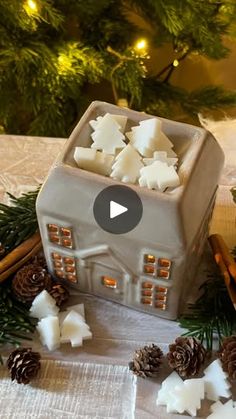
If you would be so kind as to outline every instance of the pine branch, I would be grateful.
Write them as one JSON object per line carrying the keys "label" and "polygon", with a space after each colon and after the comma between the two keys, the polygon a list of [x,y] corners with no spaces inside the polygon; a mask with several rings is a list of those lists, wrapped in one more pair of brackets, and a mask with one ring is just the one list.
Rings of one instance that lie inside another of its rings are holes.
{"label": "pine branch", "polygon": [[[19,346],[22,339],[31,340],[30,334],[34,331],[35,325],[35,320],[30,317],[27,309],[23,305],[12,298],[10,286],[1,284],[0,287],[0,347],[9,344],[16,346]],[[1,355],[0,356],[0,362],[2,362]]]}
{"label": "pine branch", "polygon": [[18,198],[8,193],[11,201],[11,205],[7,205],[0,203],[0,243],[4,250],[4,254],[1,256],[4,256],[21,243],[28,238],[38,229],[38,225],[35,207],[36,199],[40,188],[39,186],[36,190],[25,194]]}
{"label": "pine branch", "polygon": [[179,318],[180,326],[185,329],[189,329],[182,335],[189,336],[196,336],[201,342],[205,341],[206,343],[207,349],[212,350],[214,338],[217,337],[219,346],[223,337],[232,335],[236,330],[236,314],[223,279],[221,275],[218,272],[217,274],[208,276],[208,279],[200,288],[201,295],[194,304],[189,304],[187,311]]}

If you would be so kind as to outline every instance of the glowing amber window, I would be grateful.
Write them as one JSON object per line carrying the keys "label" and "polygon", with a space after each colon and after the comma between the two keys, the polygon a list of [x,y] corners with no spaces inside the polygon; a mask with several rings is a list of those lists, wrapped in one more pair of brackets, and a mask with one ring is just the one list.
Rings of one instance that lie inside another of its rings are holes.
{"label": "glowing amber window", "polygon": [[154,275],[155,273],[155,266],[153,265],[144,265],[144,273],[150,275]]}
{"label": "glowing amber window", "polygon": [[144,261],[145,263],[149,263],[154,264],[156,260],[155,256],[154,256],[150,254],[146,254],[145,256],[144,254]]}
{"label": "glowing amber window", "polygon": [[69,265],[74,265],[75,261],[74,258],[66,257],[63,258],[64,264]]}
{"label": "glowing amber window", "polygon": [[63,270],[59,270],[57,269],[53,272],[55,272],[55,274],[57,277],[63,279],[61,278],[65,278],[65,275]]}
{"label": "glowing amber window", "polygon": [[141,303],[147,305],[151,305],[152,303],[152,299],[150,298],[142,298],[141,301]]}
{"label": "glowing amber window", "polygon": [[151,297],[152,295],[152,290],[150,289],[145,289],[147,290],[142,290],[142,296],[144,296]]}
{"label": "glowing amber window", "polygon": [[62,238],[61,242],[62,246],[70,248],[72,248],[72,240],[68,238]]}
{"label": "glowing amber window", "polygon": [[60,260],[61,261],[62,260],[62,256],[60,254],[53,252],[52,255],[51,254],[53,260]]}
{"label": "glowing amber window", "polygon": [[54,243],[59,244],[60,244],[60,237],[56,235],[52,234],[49,234],[49,240]]}
{"label": "glowing amber window", "polygon": [[171,263],[172,262],[168,259],[164,258],[160,258],[158,261],[159,266],[163,268],[170,269]]}
{"label": "glowing amber window", "polygon": [[73,266],[67,266],[66,265],[65,270],[68,274],[68,271],[70,273],[74,273],[75,271],[75,267]]}
{"label": "glowing amber window", "polygon": [[159,269],[157,272],[157,276],[164,279],[169,279],[169,271],[163,269]]}
{"label": "glowing amber window", "polygon": [[71,274],[67,274],[66,277],[67,280],[73,283],[77,283],[77,279],[76,275]]}
{"label": "glowing amber window", "polygon": [[145,289],[152,289],[153,288],[153,284],[150,282],[143,282],[142,284],[142,288]]}
{"label": "glowing amber window", "polygon": [[157,293],[167,294],[168,289],[165,287],[160,286],[156,286],[155,290],[156,290]]}
{"label": "glowing amber window", "polygon": [[163,310],[166,310],[166,304],[160,301],[156,301],[155,304],[155,308]]}
{"label": "glowing amber window", "polygon": [[54,260],[53,263],[54,267],[57,268],[62,268],[62,262],[59,260]]}
{"label": "glowing amber window", "polygon": [[49,233],[53,233],[58,234],[59,232],[59,227],[57,225],[53,224],[49,224],[47,225],[48,231]]}
{"label": "glowing amber window", "polygon": [[157,294],[155,298],[157,299],[155,300],[161,301],[165,303],[166,303],[166,299],[167,299],[166,295],[161,294]]}
{"label": "glowing amber window", "polygon": [[101,282],[103,283],[101,284],[108,288],[113,288],[113,289],[117,288],[117,280],[114,278],[107,276],[102,276]]}
{"label": "glowing amber window", "polygon": [[71,229],[67,228],[61,227],[60,232],[62,236],[71,237]]}

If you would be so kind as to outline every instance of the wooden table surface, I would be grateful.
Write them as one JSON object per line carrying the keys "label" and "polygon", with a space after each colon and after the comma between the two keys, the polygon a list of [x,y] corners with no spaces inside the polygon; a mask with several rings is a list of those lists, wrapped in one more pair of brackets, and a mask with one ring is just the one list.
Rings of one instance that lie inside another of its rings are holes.
{"label": "wooden table surface", "polygon": [[[84,418],[153,419],[174,419],[187,417],[187,415],[167,414],[165,407],[157,407],[155,402],[161,382],[171,372],[165,363],[162,367],[159,378],[154,380],[135,379],[128,370],[127,366],[135,349],[150,343],[156,343],[167,353],[168,345],[183,332],[176,322],[165,320],[124,307],[92,296],[75,294],[71,298],[71,303],[83,302],[85,306],[86,319],[93,333],[93,340],[85,342],[82,348],[73,349],[63,344],[60,349],[51,353],[41,346],[36,335],[31,346],[41,352],[43,359],[41,375],[31,386],[20,386],[15,383],[11,383],[4,368],[0,367],[0,419],[21,418]],[[6,191],[18,195],[33,189],[44,180],[52,163],[64,144],[65,139],[15,136],[1,135],[0,140],[0,201],[7,202]],[[226,164],[219,189],[212,224],[211,231],[221,233],[230,247],[236,244],[235,220],[236,216],[235,208],[229,191],[231,186],[236,183],[236,169],[232,161],[236,162],[236,142],[232,135],[232,142],[227,138],[227,147],[225,147],[224,138],[229,130],[233,135],[233,128],[228,126],[221,132],[215,124],[212,129],[227,155]],[[209,253],[205,252],[195,285],[194,294],[209,262]],[[206,417],[209,413],[209,402],[204,401],[198,417]],[[5,348],[5,355],[10,351]]]}

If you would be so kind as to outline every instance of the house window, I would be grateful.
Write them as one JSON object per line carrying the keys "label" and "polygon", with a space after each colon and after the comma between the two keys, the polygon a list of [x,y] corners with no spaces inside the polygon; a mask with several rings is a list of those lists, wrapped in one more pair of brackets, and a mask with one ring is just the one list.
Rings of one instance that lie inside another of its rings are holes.
{"label": "house window", "polygon": [[67,227],[61,227],[55,224],[47,224],[47,229],[48,233],[49,241],[60,246],[72,249],[73,247],[72,232],[71,228]]}
{"label": "house window", "polygon": [[155,278],[159,278],[168,280],[170,278],[170,274],[171,262],[169,259],[165,258],[159,258],[151,254],[146,254],[144,255],[143,264],[143,273],[148,276],[151,276]]}
{"label": "house window", "polygon": [[149,281],[145,281],[141,283],[140,298],[140,300],[141,304],[153,306],[155,308],[162,310],[166,310],[167,306],[167,300],[168,288],[164,286],[160,285],[155,285],[153,282]]}
{"label": "house window", "polygon": [[108,288],[112,288],[113,289],[117,288],[117,281],[116,279],[109,276],[102,276],[101,280],[102,284],[103,285]]}
{"label": "house window", "polygon": [[65,280],[72,283],[77,283],[78,281],[77,272],[76,274],[75,258],[73,257],[68,257],[55,252],[54,251],[51,255],[52,263],[54,270],[54,274],[57,278]]}

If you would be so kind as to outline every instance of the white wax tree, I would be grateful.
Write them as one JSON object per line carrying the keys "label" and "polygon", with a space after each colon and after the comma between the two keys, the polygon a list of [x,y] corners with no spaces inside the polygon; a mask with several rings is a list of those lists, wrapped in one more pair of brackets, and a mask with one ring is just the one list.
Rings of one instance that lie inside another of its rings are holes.
{"label": "white wax tree", "polygon": [[132,127],[130,132],[127,132],[126,135],[130,142],[139,152],[142,156],[147,157],[152,157],[154,151],[166,151],[169,157],[175,157],[176,155],[172,149],[173,145],[172,143],[161,130],[162,121],[156,118],[152,118],[141,121],[138,126]]}
{"label": "white wax tree", "polygon": [[117,149],[122,149],[127,145],[124,141],[125,137],[120,131],[121,127],[114,118],[110,114],[106,114],[99,123],[98,127],[91,135],[93,142],[91,148],[105,152],[105,153],[114,155]]}
{"label": "white wax tree", "polygon": [[[127,117],[123,115],[111,114],[109,114],[118,124],[120,126],[120,130],[123,134],[124,133],[127,121]],[[91,127],[95,130],[99,128],[100,124],[104,118],[108,115],[108,113],[103,116],[98,116],[95,120],[91,120],[89,123]]]}
{"label": "white wax tree", "polygon": [[173,166],[169,166],[165,163],[160,161],[155,161],[150,165],[146,166],[141,169],[140,172],[139,185],[142,187],[147,187],[150,189],[154,189],[158,190],[162,192],[168,187],[177,187],[180,183],[179,177],[174,167]]}
{"label": "white wax tree", "polygon": [[140,170],[143,166],[143,163],[141,161],[142,158],[136,150],[129,144],[115,157],[115,162],[112,167],[112,171],[110,176],[114,179],[127,183],[136,183],[136,182],[140,175]]}
{"label": "white wax tree", "polygon": [[181,386],[183,385],[183,381],[179,375],[174,371],[162,382],[162,384],[161,388],[158,393],[157,402],[156,400],[157,405],[166,405],[167,411],[167,413],[172,413],[177,412],[175,408],[175,400],[176,400],[173,394],[173,392],[176,386],[182,387]]}
{"label": "white wax tree", "polygon": [[188,412],[192,416],[196,416],[197,410],[201,408],[201,402],[204,398],[204,380],[200,378],[201,379],[193,379],[185,380],[181,386],[177,385],[173,391],[173,397],[175,398],[175,402],[172,404],[177,412],[182,414],[184,411]]}
{"label": "white wax tree", "polygon": [[223,371],[221,363],[219,359],[214,361],[205,369],[204,374],[205,386],[206,396],[208,400],[218,401],[220,397],[225,397],[227,398],[231,396],[230,388],[231,386],[228,380],[228,374]]}
{"label": "white wax tree", "polygon": [[166,163],[167,163],[168,166],[172,166],[176,167],[178,160],[178,158],[176,157],[168,157],[168,155],[166,151],[155,151],[152,157],[150,158],[144,158],[143,161],[145,166],[146,166],[150,165],[156,161],[160,161]]}
{"label": "white wax tree", "polygon": [[235,419],[236,417],[236,404],[233,400],[229,400],[224,404],[220,402],[222,401],[219,401],[213,404],[211,407],[212,414],[211,414],[206,418],[209,419]]}

